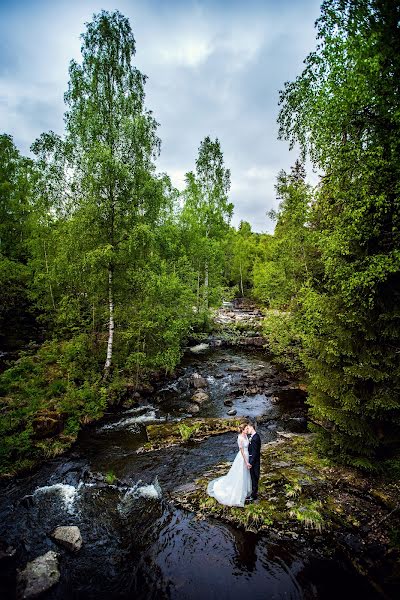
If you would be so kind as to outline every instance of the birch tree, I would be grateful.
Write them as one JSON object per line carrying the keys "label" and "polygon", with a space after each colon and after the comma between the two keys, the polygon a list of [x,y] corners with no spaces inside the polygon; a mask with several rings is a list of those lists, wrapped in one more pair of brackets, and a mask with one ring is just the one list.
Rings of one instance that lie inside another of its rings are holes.
{"label": "birch tree", "polygon": [[233,210],[233,206],[229,201],[228,197],[230,186],[230,170],[225,168],[221,146],[217,137],[213,142],[208,135],[200,144],[195,172],[186,173],[186,188],[184,192],[185,204],[182,217],[190,224],[196,240],[196,260],[199,277],[198,282],[198,298],[200,291],[200,278],[202,279],[203,303],[206,310],[209,306],[210,270],[214,265],[214,284],[221,283],[223,257],[221,251],[221,240],[229,233],[229,224]]}
{"label": "birch tree", "polygon": [[[66,208],[75,218],[75,225],[81,236],[86,237],[83,247],[85,268],[95,273],[105,291],[108,310],[108,331],[104,375],[108,376],[112,365],[117,291],[126,265],[126,256],[123,261],[121,255],[133,247],[128,243],[137,228],[143,225],[154,223],[162,200],[159,183],[155,177],[153,161],[158,154],[160,143],[156,133],[157,124],[152,115],[144,106],[144,86],[146,78],[132,63],[135,52],[135,40],[128,20],[117,11],[111,13],[103,11],[93,17],[82,37],[82,64],[71,61],[69,70],[70,80],[65,99],[68,108],[65,114],[66,134],[61,143],[64,159],[64,191],[67,187],[70,193],[66,195]],[[51,140],[42,136],[35,148],[38,153],[44,144],[51,148]],[[54,138],[53,147],[61,142]]]}

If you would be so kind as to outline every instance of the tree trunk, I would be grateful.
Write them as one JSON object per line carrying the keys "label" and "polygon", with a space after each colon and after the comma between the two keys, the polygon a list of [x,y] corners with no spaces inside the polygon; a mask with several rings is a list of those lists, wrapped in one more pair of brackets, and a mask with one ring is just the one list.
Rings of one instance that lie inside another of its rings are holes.
{"label": "tree trunk", "polygon": [[[49,277],[49,271],[47,255],[46,249],[46,245],[45,241],[43,241],[44,251],[45,260],[46,272]],[[49,278],[49,287],[50,295],[52,303],[53,309],[55,309],[55,304],[54,299],[51,282]]]}
{"label": "tree trunk", "polygon": [[108,288],[109,292],[109,333],[107,347],[107,352],[106,361],[104,367],[104,377],[108,376],[110,371],[112,359],[113,344],[114,328],[114,313],[113,290],[113,271],[110,265],[108,272],[108,276],[109,284]]}
{"label": "tree trunk", "polygon": [[239,261],[240,273],[240,284],[242,297],[244,297],[243,284],[242,267],[241,261]]}
{"label": "tree trunk", "polygon": [[208,309],[208,296],[209,278],[208,261],[206,261],[205,266],[204,286],[204,300],[205,308]]}
{"label": "tree trunk", "polygon": [[200,266],[198,270],[197,285],[197,293],[196,310],[197,314],[199,314],[200,310]]}

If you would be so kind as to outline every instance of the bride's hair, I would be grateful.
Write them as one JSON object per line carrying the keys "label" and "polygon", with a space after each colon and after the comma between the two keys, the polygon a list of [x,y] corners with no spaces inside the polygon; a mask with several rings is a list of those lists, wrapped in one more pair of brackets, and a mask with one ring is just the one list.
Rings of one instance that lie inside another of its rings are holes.
{"label": "bride's hair", "polygon": [[242,433],[247,426],[248,424],[248,422],[244,420],[240,422],[237,428],[238,433]]}

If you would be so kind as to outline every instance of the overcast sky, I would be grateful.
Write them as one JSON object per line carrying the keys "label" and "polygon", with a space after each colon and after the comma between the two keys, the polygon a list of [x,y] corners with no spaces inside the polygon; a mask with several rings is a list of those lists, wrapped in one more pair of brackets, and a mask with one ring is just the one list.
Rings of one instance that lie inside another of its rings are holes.
{"label": "overcast sky", "polygon": [[[277,205],[274,187],[277,173],[282,169],[288,170],[297,157],[295,151],[289,152],[287,142],[277,140],[278,93],[286,80],[292,80],[301,72],[303,59],[315,46],[314,23],[319,14],[320,0],[266,0],[262,1],[210,0],[112,0],[0,0],[0,131],[12,135],[21,152],[28,155],[30,145],[42,132],[50,130],[63,134],[63,95],[67,88],[69,61],[73,58],[80,61],[80,35],[95,11],[118,9],[129,18],[137,44],[135,65],[148,76],[146,87],[146,104],[160,124],[158,131],[163,144],[157,169],[167,172],[176,186],[182,190],[185,172],[193,169],[200,141],[207,135],[220,138],[226,166],[231,169],[231,200],[235,206],[233,224],[237,225],[241,219],[249,220],[254,231],[273,231],[273,226],[265,213]],[[310,173],[310,181],[316,181],[315,174]]]}

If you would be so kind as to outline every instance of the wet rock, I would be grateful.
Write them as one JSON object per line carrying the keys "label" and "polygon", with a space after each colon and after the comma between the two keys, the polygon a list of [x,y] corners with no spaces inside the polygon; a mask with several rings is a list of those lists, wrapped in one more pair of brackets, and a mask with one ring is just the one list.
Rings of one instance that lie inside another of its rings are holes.
{"label": "wet rock", "polygon": [[225,401],[224,399],[224,405],[227,406],[232,406],[233,404],[233,403],[230,399],[226,399]]}
{"label": "wet rock", "polygon": [[62,431],[63,427],[63,416],[55,411],[47,411],[47,410],[37,414],[37,415],[32,422],[32,424],[35,439],[42,439],[53,436]]}
{"label": "wet rock", "polygon": [[140,395],[139,393],[136,389],[136,384],[131,382],[129,382],[125,385],[126,393],[132,398],[140,399]]}
{"label": "wet rock", "polygon": [[289,429],[293,432],[300,433],[305,432],[307,428],[307,419],[304,417],[296,417],[286,420],[286,424]]}
{"label": "wet rock", "polygon": [[248,395],[255,395],[259,393],[259,389],[256,387],[252,387],[247,390],[246,390]]}
{"label": "wet rock", "polygon": [[51,536],[55,541],[69,550],[73,552],[79,551],[82,545],[82,539],[80,531],[77,526],[59,526],[52,532]]}
{"label": "wet rock", "polygon": [[240,345],[249,346],[261,347],[265,346],[265,345],[267,341],[266,339],[260,336],[257,336],[253,337],[245,337],[241,338],[239,343]]}
{"label": "wet rock", "polygon": [[197,373],[193,373],[191,377],[191,383],[196,389],[203,388],[207,387],[207,380],[199,374]]}
{"label": "wet rock", "polygon": [[16,549],[9,544],[5,540],[0,540],[0,589],[5,591],[8,587],[10,590],[15,588],[16,562]]}
{"label": "wet rock", "polygon": [[209,400],[209,395],[203,390],[199,390],[194,394],[193,395],[191,399],[193,403],[201,404]]}
{"label": "wet rock", "polygon": [[229,410],[228,409],[227,414],[230,416],[235,416],[237,414],[237,410],[233,408]]}
{"label": "wet rock", "polygon": [[241,388],[234,388],[229,391],[229,396],[234,397],[240,396],[244,394],[244,390]]}
{"label": "wet rock", "polygon": [[194,403],[188,406],[188,412],[192,414],[197,414],[200,410],[200,408],[198,404]]}
{"label": "wet rock", "polygon": [[136,388],[140,398],[141,395],[148,395],[154,393],[155,389],[151,384],[144,382],[140,384]]}
{"label": "wet rock", "polygon": [[26,565],[25,569],[17,571],[17,599],[25,599],[36,598],[44,592],[48,590],[56,584],[60,578],[60,574],[58,566],[58,556],[56,552],[52,551],[48,551],[47,553],[34,559]]}
{"label": "wet rock", "polygon": [[347,534],[337,536],[341,538],[342,543],[352,551],[358,553],[363,550],[363,541],[357,536],[351,533],[347,533]]}
{"label": "wet rock", "polygon": [[[151,451],[163,447],[168,447],[172,445],[181,444],[183,440],[180,428],[181,422],[174,421],[169,423],[151,424],[147,425],[146,429],[148,441],[139,452]],[[194,417],[185,419],[184,424],[191,428],[196,427],[196,437],[203,439],[212,436],[231,431],[236,431],[239,421],[238,419],[224,418],[204,418]]]}
{"label": "wet rock", "polygon": [[243,368],[238,365],[232,365],[228,367],[227,366],[227,371],[230,372],[238,372],[243,371]]}

